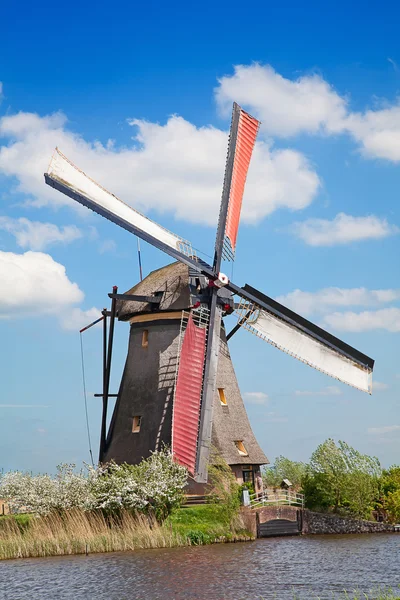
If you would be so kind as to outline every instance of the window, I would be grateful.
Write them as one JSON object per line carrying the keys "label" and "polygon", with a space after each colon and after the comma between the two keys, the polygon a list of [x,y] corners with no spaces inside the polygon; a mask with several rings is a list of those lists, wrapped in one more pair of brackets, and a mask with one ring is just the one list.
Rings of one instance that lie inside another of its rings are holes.
{"label": "window", "polygon": [[218,390],[220,401],[222,405],[227,406],[227,402],[224,390],[224,388],[218,388]]}
{"label": "window", "polygon": [[148,330],[143,330],[142,337],[142,347],[148,347]]}
{"label": "window", "polygon": [[248,456],[248,453],[243,443],[243,441],[235,441],[235,444],[237,448],[240,455],[243,456]]}
{"label": "window", "polygon": [[136,433],[140,432],[141,423],[142,417],[140,416],[135,416],[133,417],[132,428],[132,433]]}

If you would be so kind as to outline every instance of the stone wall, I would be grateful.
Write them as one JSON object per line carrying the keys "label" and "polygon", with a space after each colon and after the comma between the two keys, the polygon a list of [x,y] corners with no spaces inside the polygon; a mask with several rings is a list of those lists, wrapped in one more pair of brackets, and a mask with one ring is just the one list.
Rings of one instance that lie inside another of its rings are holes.
{"label": "stone wall", "polygon": [[302,534],[343,534],[366,533],[393,532],[394,528],[393,525],[371,521],[360,520],[341,517],[330,513],[318,513],[310,511],[306,509],[303,510],[292,506],[270,506],[263,508],[256,509],[242,508],[241,513],[244,527],[255,536],[257,533],[257,518],[262,523],[278,519],[286,519],[290,521],[294,521],[299,520]]}
{"label": "stone wall", "polygon": [[394,531],[393,526],[388,524],[369,521],[346,518],[340,517],[336,515],[324,513],[318,513],[307,510],[302,510],[302,534],[343,534],[368,533],[389,532]]}

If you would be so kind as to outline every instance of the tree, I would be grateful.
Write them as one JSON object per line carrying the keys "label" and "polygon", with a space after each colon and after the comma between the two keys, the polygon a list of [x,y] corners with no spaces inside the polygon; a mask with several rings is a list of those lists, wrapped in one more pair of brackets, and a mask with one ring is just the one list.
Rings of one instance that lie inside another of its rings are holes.
{"label": "tree", "polygon": [[388,492],[384,505],[386,510],[388,514],[389,521],[392,523],[400,523],[400,488],[396,491],[392,492]]}
{"label": "tree", "polygon": [[400,523],[400,466],[394,465],[388,469],[383,471],[380,482],[381,500],[381,505],[384,509],[390,522],[395,523]]}
{"label": "tree", "polygon": [[266,487],[278,487],[282,483],[283,479],[288,479],[293,484],[294,488],[298,489],[302,487],[307,466],[305,463],[293,461],[283,456],[278,456],[275,461],[274,465],[266,468],[263,473],[263,482]]}
{"label": "tree", "polygon": [[319,507],[324,508],[332,505],[334,512],[338,512],[339,508],[345,509],[355,516],[366,517],[370,515],[374,502],[378,496],[381,467],[377,458],[362,454],[350,446],[346,442],[340,441],[336,444],[333,439],[328,439],[318,447],[312,455],[310,461],[305,488],[307,506],[311,508]]}

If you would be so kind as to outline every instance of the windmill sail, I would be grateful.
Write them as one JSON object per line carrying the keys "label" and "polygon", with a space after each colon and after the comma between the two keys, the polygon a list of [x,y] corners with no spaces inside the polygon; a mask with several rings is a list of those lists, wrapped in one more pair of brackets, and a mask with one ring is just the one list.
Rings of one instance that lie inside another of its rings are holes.
{"label": "windmill sail", "polygon": [[[213,266],[214,274],[213,280],[218,279],[226,284],[228,280],[224,275],[220,280],[220,268],[223,257],[233,260],[234,254],[242,201],[247,172],[258,129],[259,123],[234,103],[233,108],[226,166],[215,246]],[[203,391],[201,404],[198,447],[197,451],[195,480],[199,482],[206,482],[212,430],[214,396],[215,396],[219,349],[220,342],[221,310],[217,302],[217,287],[211,288],[209,303],[209,321]]]}
{"label": "windmill sail", "polygon": [[[172,430],[172,451],[175,457],[180,464],[187,467],[190,473],[194,475],[195,471],[199,425],[201,397],[203,385],[203,379],[208,315],[208,311],[204,311],[203,314],[190,313],[188,317],[183,312],[181,330],[181,346],[179,355],[173,407]],[[184,332],[182,325],[187,322]]]}
{"label": "windmill sail", "polygon": [[372,373],[374,361],[368,357],[324,330],[246,284],[242,290],[251,294],[253,299],[244,298],[240,305],[238,310],[243,327],[274,346],[292,356],[314,368],[340,381],[365,392],[372,393]]}
{"label": "windmill sail", "polygon": [[140,213],[122,201],[93,180],[77,167],[56,148],[50,163],[48,171],[45,175],[45,179],[48,184],[112,221],[151,243],[173,249],[175,258],[178,252],[189,257],[193,254],[190,243],[177,236]]}
{"label": "windmill sail", "polygon": [[234,258],[244,190],[245,185],[250,162],[258,131],[260,122],[243,110],[234,102],[226,168],[221,207],[223,210],[224,198],[228,202],[223,247],[223,257],[230,261]]}

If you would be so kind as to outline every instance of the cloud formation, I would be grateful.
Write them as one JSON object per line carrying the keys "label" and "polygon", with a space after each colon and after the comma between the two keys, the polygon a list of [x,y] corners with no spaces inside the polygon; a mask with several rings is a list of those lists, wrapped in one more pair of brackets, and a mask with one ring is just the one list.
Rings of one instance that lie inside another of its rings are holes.
{"label": "cloud formation", "polygon": [[18,246],[24,249],[28,249],[40,251],[54,244],[67,244],[82,237],[82,232],[74,225],[65,226],[60,228],[54,224],[35,221],[31,221],[26,218],[21,218],[15,219],[10,217],[0,216],[0,229],[14,235]]}
{"label": "cloud formation", "polygon": [[335,386],[327,386],[320,390],[296,390],[295,393],[296,396],[304,397],[329,396],[337,396],[342,395],[342,391],[339,387]]}
{"label": "cloud formation", "polygon": [[29,251],[23,254],[18,254],[0,251],[0,280],[3,284],[0,288],[0,318],[7,319],[22,317],[33,317],[51,315],[57,318],[64,329],[77,331],[84,325],[88,324],[100,315],[100,311],[95,308],[85,311],[75,306],[83,301],[84,295],[76,283],[70,281],[62,264],[58,263],[49,255],[44,253]]}
{"label": "cloud formation", "polygon": [[280,303],[303,315],[328,312],[335,307],[344,307],[355,306],[372,307],[398,300],[400,300],[400,290],[391,289],[373,290],[369,290],[365,288],[345,288],[332,287],[328,288],[324,288],[315,292],[308,292],[297,289],[287,294],[276,298]]}
{"label": "cloud formation", "polygon": [[243,394],[245,401],[249,404],[255,404],[260,405],[265,404],[268,400],[268,394],[267,394],[263,392],[246,392]]}
{"label": "cloud formation", "polygon": [[101,315],[100,309],[93,307],[87,310],[83,310],[77,307],[65,313],[60,319],[61,325],[64,329],[77,332],[85,326],[98,319]]}
{"label": "cloud formation", "polygon": [[262,128],[270,136],[288,137],[304,132],[314,134],[323,131],[340,131],[347,112],[346,103],[323,78],[316,74],[302,76],[295,80],[285,78],[274,70],[272,66],[255,63],[251,65],[238,65],[234,67],[234,74],[225,76],[219,79],[219,85],[215,91],[217,104],[224,115],[229,115],[233,100],[249,109],[254,115],[262,121]]}
{"label": "cloud formation", "polygon": [[383,382],[375,381],[373,381],[373,391],[384,391],[388,390],[390,386],[387,384]]}
{"label": "cloud formation", "polygon": [[343,213],[339,213],[333,220],[319,219],[311,219],[301,222],[294,223],[291,228],[292,232],[300,239],[310,246],[331,246],[347,244],[352,242],[381,239],[400,232],[400,229],[396,226],[389,224],[387,220],[373,215],[362,217],[356,217]]}
{"label": "cloud formation", "polygon": [[394,307],[382,309],[374,311],[364,311],[359,313],[353,312],[335,312],[324,317],[324,321],[327,326],[340,331],[359,332],[377,330],[385,330],[391,332],[400,332],[400,308]]}
{"label": "cloud formation", "polygon": [[361,152],[368,158],[380,158],[396,162],[400,161],[400,99],[393,104],[383,103],[374,110],[367,110],[363,112],[352,112],[349,107],[349,99],[338,92],[318,74],[309,74],[293,79],[285,78],[274,70],[270,65],[253,64],[235,66],[233,75],[222,77],[215,91],[217,103],[224,114],[228,114],[230,105],[234,99],[263,121],[262,129],[268,136],[288,137],[302,133],[331,135],[341,133],[350,135],[358,145]]}
{"label": "cloud formation", "polygon": [[374,435],[385,434],[394,432],[400,430],[400,425],[391,425],[387,426],[377,427],[372,428],[368,428],[368,433]]}
{"label": "cloud formation", "polygon": [[[144,212],[155,210],[161,213],[168,212],[178,219],[215,226],[218,214],[224,171],[228,138],[227,133],[211,126],[197,127],[179,116],[171,116],[165,125],[139,120],[130,120],[134,135],[131,147],[117,148],[111,141],[104,146],[99,142],[91,143],[68,129],[65,115],[58,113],[42,117],[32,113],[20,113],[0,118],[0,137],[6,138],[6,144],[0,147],[0,172],[17,180],[16,191],[25,195],[29,203],[39,207],[44,206],[77,205],[73,201],[45,185],[43,177],[54,149],[57,145],[67,157],[94,179],[127,203]],[[256,144],[249,172],[242,212],[243,222],[255,223],[280,207],[299,210],[309,205],[315,197],[320,185],[318,176],[302,154],[291,149],[275,150],[269,142],[261,141]]]}
{"label": "cloud formation", "polygon": [[8,318],[16,316],[23,316],[49,314],[55,314],[67,307],[79,303],[83,300],[84,295],[77,285],[69,280],[64,266],[56,262],[47,254],[29,251],[23,254],[17,254],[9,252],[0,252],[0,280],[3,284],[0,288],[0,318]]}

